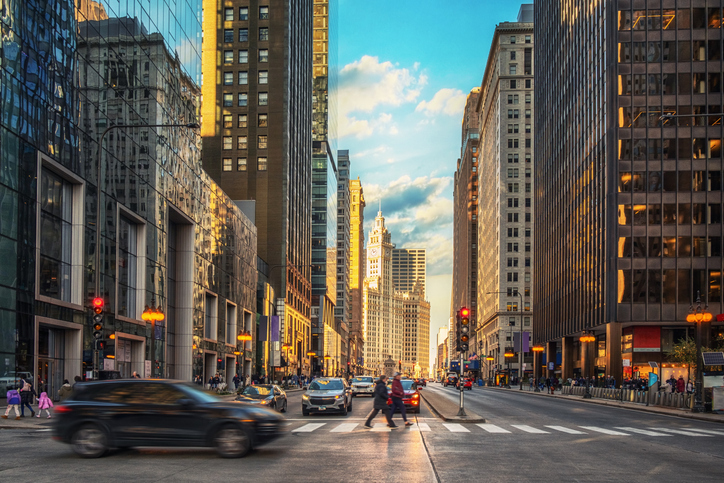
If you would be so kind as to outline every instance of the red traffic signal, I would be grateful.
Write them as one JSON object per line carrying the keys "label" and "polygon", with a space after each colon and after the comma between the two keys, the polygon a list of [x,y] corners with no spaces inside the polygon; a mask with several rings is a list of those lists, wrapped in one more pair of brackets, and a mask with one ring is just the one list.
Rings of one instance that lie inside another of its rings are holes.
{"label": "red traffic signal", "polygon": [[103,298],[99,297],[97,297],[93,299],[92,304],[94,312],[98,314],[102,312],[104,307],[104,302]]}
{"label": "red traffic signal", "polygon": [[461,317],[469,317],[470,313],[470,310],[468,309],[469,308],[463,307],[460,309],[460,313]]}

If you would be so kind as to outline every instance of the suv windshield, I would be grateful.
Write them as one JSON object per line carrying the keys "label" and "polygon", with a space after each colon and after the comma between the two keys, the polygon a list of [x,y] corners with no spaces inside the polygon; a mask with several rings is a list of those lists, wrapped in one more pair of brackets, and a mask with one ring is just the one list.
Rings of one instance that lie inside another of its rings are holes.
{"label": "suv windshield", "polygon": [[343,390],[343,385],[340,380],[315,380],[309,385],[309,390]]}
{"label": "suv windshield", "polygon": [[249,386],[244,389],[242,394],[249,396],[268,396],[271,391],[271,386]]}
{"label": "suv windshield", "polygon": [[356,377],[352,379],[352,382],[371,383],[373,382],[373,378],[371,377]]}

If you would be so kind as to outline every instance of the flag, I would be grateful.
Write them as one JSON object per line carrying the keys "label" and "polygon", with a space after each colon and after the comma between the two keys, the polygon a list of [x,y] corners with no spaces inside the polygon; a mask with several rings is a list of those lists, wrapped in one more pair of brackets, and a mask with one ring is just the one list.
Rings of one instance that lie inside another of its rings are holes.
{"label": "flag", "polygon": [[478,360],[478,356],[474,351],[473,353],[469,358],[470,361],[477,360]]}

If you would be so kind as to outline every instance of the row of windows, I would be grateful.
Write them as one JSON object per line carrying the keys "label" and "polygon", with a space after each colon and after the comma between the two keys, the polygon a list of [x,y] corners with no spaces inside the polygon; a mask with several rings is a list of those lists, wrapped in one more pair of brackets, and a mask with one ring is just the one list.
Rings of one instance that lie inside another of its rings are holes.
{"label": "row of windows", "polygon": [[721,205],[717,203],[678,203],[674,203],[650,204],[618,204],[618,225],[623,226],[631,225],[640,226],[651,225],[688,225],[718,224],[722,222],[721,212]]}
{"label": "row of windows", "polygon": [[[233,150],[233,136],[222,136],[222,150]],[[247,135],[237,136],[237,150],[245,150],[248,148]],[[267,149],[268,145],[268,135],[258,135],[257,149]]]}
{"label": "row of windows", "polygon": [[[512,238],[513,237],[518,237],[519,235],[519,229],[510,227],[507,230],[507,236]],[[524,231],[525,237],[528,238],[531,236],[531,229],[527,228]]]}
{"label": "row of windows", "polygon": [[[518,267],[519,265],[519,259],[516,257],[511,257],[507,258],[507,266],[510,267]],[[525,265],[525,267],[530,267],[531,265],[531,258],[529,257],[525,257],[524,261]]]}
{"label": "row of windows", "polygon": [[[248,85],[248,71],[238,71],[237,76],[237,81],[238,85]],[[230,86],[234,84],[234,72],[223,72],[223,85]],[[258,84],[268,84],[268,71],[258,71]]]}
{"label": "row of windows", "polygon": [[[512,138],[507,140],[508,148],[511,149],[516,149],[520,147],[520,143],[518,138]],[[528,138],[529,139],[525,139],[524,147],[527,148],[531,148],[532,142],[532,140]],[[526,131],[529,132],[531,131]]]}
{"label": "row of windows", "polygon": [[[267,63],[269,60],[269,49],[258,49],[258,63]],[[238,50],[238,64],[248,64],[249,60],[249,54],[248,50]],[[233,64],[234,60],[234,50],[225,50],[223,54],[224,64]]]}
{"label": "row of windows", "polygon": [[[527,44],[531,43],[531,35],[525,35],[524,38],[524,42]],[[516,44],[517,40],[517,37],[515,36],[510,36],[510,38],[509,40],[511,44]]]}
{"label": "row of windows", "polygon": [[[249,7],[239,7],[238,12],[238,21],[249,21]],[[260,6],[258,18],[261,20],[269,20],[269,6]],[[234,21],[234,8],[224,8],[224,21]]]}
{"label": "row of windows", "polygon": [[[519,124],[508,124],[508,133],[511,134],[515,134],[519,133]],[[526,124],[525,126],[524,124],[525,133],[531,133],[532,129],[531,125],[530,124]]]}
{"label": "row of windows", "polygon": [[[237,107],[248,107],[248,93],[242,92],[244,93],[237,93]],[[234,93],[223,93],[222,99],[223,107],[233,107]],[[260,106],[264,106],[268,105],[268,92],[259,92],[257,105]]]}
{"label": "row of windows", "polygon": [[678,303],[688,305],[692,304],[692,294],[699,292],[708,303],[721,302],[721,270],[680,269],[676,270],[672,269],[651,269],[647,270],[618,270],[618,303]]}
{"label": "row of windows", "polygon": [[[237,128],[244,128],[248,127],[248,118],[247,114],[237,114]],[[268,127],[268,114],[264,113],[259,113],[257,116],[257,127]],[[223,125],[224,129],[229,129],[233,128],[233,114],[223,114]]]}
{"label": "row of windows", "polygon": [[[519,222],[519,213],[507,213],[507,221],[510,223]],[[531,222],[531,215],[530,213],[526,213],[525,212],[524,217],[525,222]]]}
{"label": "row of windows", "polygon": [[[507,275],[507,281],[510,282],[517,282],[520,275],[516,272],[508,272]],[[524,275],[525,279],[524,281],[526,282],[530,282],[531,280],[531,274],[527,271]]]}
{"label": "row of windows", "polygon": [[722,253],[722,238],[718,236],[705,237],[701,236],[660,236],[638,237],[623,236],[618,238],[618,258],[670,257],[720,257]]}
{"label": "row of windows", "polygon": [[721,40],[672,41],[626,42],[619,42],[618,47],[618,63],[639,62],[657,63],[662,62],[692,62],[717,61],[721,60]]}
{"label": "row of windows", "polygon": [[[257,171],[266,171],[268,164],[268,157],[257,157]],[[233,162],[232,158],[228,157],[222,159],[222,171],[232,171],[233,166]],[[247,171],[247,158],[242,157],[237,158],[236,169],[238,171]]]}
{"label": "row of windows", "polygon": [[683,192],[722,191],[722,171],[695,171],[683,170],[681,171],[648,171],[623,171],[619,173],[618,192],[662,192]]}
{"label": "row of windows", "polygon": [[[519,154],[517,153],[508,153],[508,163],[518,163],[519,161]],[[531,160],[531,154],[527,153],[525,155],[525,162],[530,164]]]}
{"label": "row of windows", "polygon": [[[238,42],[249,42],[249,28],[239,28],[238,31]],[[260,27],[258,31],[258,41],[269,41],[269,27]],[[224,29],[223,35],[224,37],[224,43],[230,43],[234,42],[234,29]]]}
{"label": "row of windows", "polygon": [[[507,200],[507,204],[509,208],[519,207],[519,198],[508,198]],[[531,207],[531,198],[525,198],[525,207]]]}
{"label": "row of windows", "polygon": [[[510,253],[518,253],[519,251],[519,243],[515,242],[511,242],[513,243],[507,243],[507,247],[506,251]],[[529,243],[525,243],[525,252],[527,253],[531,251],[531,244]]]}
{"label": "row of windows", "polygon": [[[508,119],[519,119],[520,117],[520,111],[517,109],[508,109],[507,116]],[[532,110],[529,109],[525,110],[525,119],[531,119],[531,111]]]}
{"label": "row of windows", "polygon": [[[697,94],[716,93],[721,93],[721,73],[668,73],[670,74],[622,74],[618,76],[618,95],[674,95],[678,94],[685,95]],[[646,107],[638,109],[646,111]],[[659,126],[658,122],[653,126]]]}
{"label": "row of windows", "polygon": [[[508,168],[507,173],[507,177],[510,178],[518,178],[519,176],[519,169],[517,168]],[[525,168],[525,177],[530,179],[531,175],[531,168]]]}
{"label": "row of windows", "polygon": [[721,158],[722,138],[708,138],[678,138],[676,139],[619,139],[619,159],[626,161],[672,159],[698,159]]}
{"label": "row of windows", "polygon": [[[517,94],[511,94],[513,95],[508,95],[508,104],[511,104],[515,105],[519,104],[519,95]],[[531,94],[525,94],[524,100],[525,99],[525,104],[530,104],[532,99],[532,98]]]}
{"label": "row of windows", "polygon": [[[517,183],[508,183],[508,193],[518,193],[519,191],[519,184]],[[531,190],[531,183],[525,183],[525,192],[530,194]],[[472,198],[475,199],[475,197]]]}
{"label": "row of windows", "polygon": [[523,84],[519,84],[519,79],[512,79],[507,82],[509,83],[508,84],[510,89],[517,89],[519,85],[524,86],[523,88],[527,89],[531,89],[532,87],[532,80],[530,79],[525,79]]}
{"label": "row of windows", "polygon": [[650,8],[646,10],[622,10],[618,12],[618,27],[619,31],[642,30],[650,30],[697,29],[702,29],[706,28],[715,29],[721,28],[722,13],[720,7],[713,8],[673,9],[663,9]]}

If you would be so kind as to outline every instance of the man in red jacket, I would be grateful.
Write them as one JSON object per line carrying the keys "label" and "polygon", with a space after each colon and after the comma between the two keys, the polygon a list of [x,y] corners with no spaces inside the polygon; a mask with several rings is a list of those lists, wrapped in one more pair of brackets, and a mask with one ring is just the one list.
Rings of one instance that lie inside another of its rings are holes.
{"label": "man in red jacket", "polygon": [[403,401],[404,391],[401,381],[401,373],[396,372],[393,379],[391,395],[392,405],[390,412],[390,419],[394,415],[395,411],[399,408],[406,426],[410,426],[413,424],[407,421],[406,413],[406,409]]}

